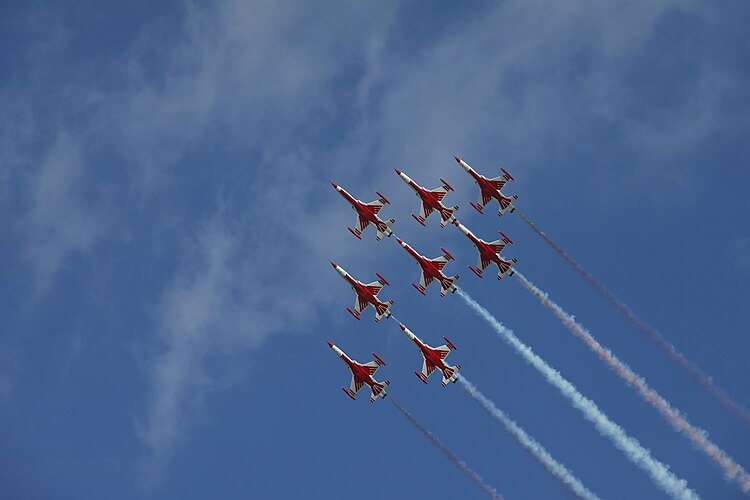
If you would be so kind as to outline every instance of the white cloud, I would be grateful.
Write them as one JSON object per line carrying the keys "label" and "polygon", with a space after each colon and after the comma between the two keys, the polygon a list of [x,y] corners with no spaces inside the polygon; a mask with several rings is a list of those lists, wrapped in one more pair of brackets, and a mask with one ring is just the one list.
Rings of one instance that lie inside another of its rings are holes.
{"label": "white cloud", "polygon": [[[624,75],[652,35],[659,18],[677,2],[563,3],[507,1],[445,27],[431,43],[409,54],[389,43],[399,29],[398,6],[339,4],[336,9],[320,9],[318,5],[230,1],[213,10],[187,3],[186,18],[174,43],[163,49],[166,35],[156,31],[146,32],[117,67],[122,81],[117,91],[75,87],[77,98],[96,110],[82,134],[61,134],[41,165],[31,187],[26,254],[41,282],[48,281],[70,255],[88,253],[105,229],[101,213],[82,198],[86,137],[115,147],[135,168],[131,178],[144,200],[157,197],[185,157],[207,144],[261,153],[246,162],[257,173],[240,216],[221,208],[204,218],[195,238],[185,238],[185,252],[175,276],[165,287],[154,315],[159,349],[150,360],[150,398],[137,432],[150,451],[143,464],[153,480],[193,422],[188,410],[197,407],[214,382],[203,366],[208,357],[253,349],[267,336],[315,317],[317,307],[328,308],[330,297],[311,298],[291,283],[326,280],[328,256],[356,263],[364,256],[349,253],[351,237],[344,229],[354,215],[332,191],[321,201],[319,189],[329,189],[324,176],[342,176],[366,191],[354,193],[364,198],[397,165],[422,183],[436,185],[435,165],[451,165],[453,153],[469,155],[483,170],[499,159],[515,173],[550,161],[556,145],[590,141],[580,124],[600,120],[628,133],[634,143],[647,136],[654,148],[667,152],[699,140],[715,125],[710,103],[716,91],[710,67],[675,116],[655,125],[629,115]],[[456,175],[457,199],[473,198],[467,176]],[[416,210],[414,196],[405,188],[388,196]],[[701,114],[700,124],[684,123],[684,116]],[[272,271],[292,267],[295,274]],[[221,164],[206,166],[220,173]]]}
{"label": "white cloud", "polygon": [[[218,140],[263,150],[261,157],[252,159],[258,178],[248,189],[247,215],[238,217],[220,210],[208,220],[173,283],[165,289],[158,315],[162,353],[154,358],[151,403],[139,433],[151,450],[150,471],[156,475],[192,422],[185,410],[204,397],[213,382],[201,367],[207,357],[234,350],[227,347],[253,348],[265,337],[314,317],[316,308],[328,306],[328,298],[295,291],[292,281],[311,282],[327,279],[326,256],[344,256],[354,261],[362,257],[348,253],[344,228],[352,214],[333,192],[324,202],[315,193],[328,187],[321,175],[342,175],[361,183],[363,174],[376,180],[391,175],[395,161],[424,183],[435,181],[433,166],[452,162],[451,154],[471,151],[475,157],[512,159],[519,168],[531,168],[549,157],[544,149],[559,142],[587,140],[576,124],[596,117],[630,129],[639,125],[628,121],[622,75],[652,34],[657,21],[672,3],[561,4],[542,2],[506,2],[437,36],[435,43],[412,55],[393,51],[387,42],[394,18],[392,11],[373,18],[374,11],[352,8],[339,13],[292,10],[278,4],[228,3],[216,13],[191,10],[183,41],[163,62],[165,78],[138,77],[131,82],[120,104],[122,120],[115,132],[116,142],[148,169],[160,169],[189,152],[196,142]],[[344,104],[354,116],[341,142],[326,150],[314,144],[320,124],[329,124]],[[335,80],[361,66],[352,96],[338,98]],[[577,57],[585,58],[583,76],[568,74]],[[396,200],[414,203],[413,196],[405,189],[392,195]],[[460,190],[468,190],[468,179],[457,175]],[[270,271],[286,267],[295,268],[295,275]],[[248,236],[262,230],[262,239]]]}
{"label": "white cloud", "polygon": [[96,239],[101,233],[106,222],[100,212],[88,205],[83,196],[82,189],[84,168],[79,141],[69,135],[61,133],[43,159],[38,170],[29,181],[28,211],[22,220],[26,237],[26,244],[23,251],[26,258],[31,263],[36,291],[44,290],[67,257],[76,253],[82,254],[90,250]]}

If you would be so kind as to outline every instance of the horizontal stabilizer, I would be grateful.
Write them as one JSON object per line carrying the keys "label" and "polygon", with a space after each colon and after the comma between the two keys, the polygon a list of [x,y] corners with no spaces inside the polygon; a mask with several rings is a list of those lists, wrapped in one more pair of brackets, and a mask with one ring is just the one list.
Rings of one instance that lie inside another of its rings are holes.
{"label": "horizontal stabilizer", "polygon": [[458,373],[461,368],[460,364],[455,366],[448,366],[443,370],[443,374],[442,385],[444,387],[451,382],[455,383],[458,377]]}
{"label": "horizontal stabilizer", "polygon": [[390,227],[395,223],[395,219],[391,219],[386,221],[380,221],[377,225],[376,241],[380,241],[384,235],[389,237],[394,233]]}
{"label": "horizontal stabilizer", "polygon": [[455,275],[441,280],[441,297],[444,297],[446,293],[450,292],[452,293],[456,291],[455,281],[458,280],[459,276]]}

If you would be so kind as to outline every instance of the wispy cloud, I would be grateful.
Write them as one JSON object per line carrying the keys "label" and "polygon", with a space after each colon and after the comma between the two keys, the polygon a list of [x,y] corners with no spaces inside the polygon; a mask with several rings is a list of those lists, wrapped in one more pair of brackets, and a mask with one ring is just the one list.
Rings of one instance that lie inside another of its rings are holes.
{"label": "wispy cloud", "polygon": [[34,282],[38,291],[46,288],[66,258],[71,254],[87,252],[101,233],[106,222],[98,210],[89,206],[84,198],[82,189],[84,166],[79,143],[74,137],[61,133],[56,139],[42,161],[36,173],[30,180],[28,206],[28,211],[21,221],[27,238],[23,253],[32,266]]}
{"label": "wispy cloud", "polygon": [[[70,95],[85,111],[73,125],[57,116],[53,122],[57,138],[30,181],[24,252],[40,286],[49,283],[70,256],[87,254],[112,227],[101,214],[107,205],[84,197],[81,180],[97,166],[86,161],[93,143],[111,147],[125,160],[128,206],[147,206],[168,190],[193,152],[208,146],[241,153],[249,171],[246,187],[223,185],[207,194],[218,205],[233,203],[244,215],[222,208],[181,215],[202,220],[194,238],[181,238],[184,255],[174,277],[164,287],[154,314],[155,353],[150,360],[150,396],[137,432],[150,451],[143,464],[155,478],[192,422],[187,409],[201,401],[214,382],[202,367],[208,356],[256,347],[266,336],[315,315],[315,308],[328,306],[326,296],[311,303],[303,293],[290,292],[291,276],[271,276],[271,266],[292,266],[303,280],[320,280],[324,272],[313,263],[333,255],[341,258],[350,214],[336,197],[320,201],[321,177],[339,175],[371,190],[394,162],[425,183],[431,179],[434,166],[470,149],[478,159],[502,158],[521,168],[533,168],[549,158],[543,152],[560,143],[588,141],[578,124],[600,119],[616,127],[632,129],[640,124],[628,112],[628,94],[623,89],[623,73],[654,32],[657,20],[678,3],[564,4],[543,1],[502,3],[487,8],[479,15],[449,25],[418,50],[406,51],[392,41],[403,28],[396,3],[388,7],[353,4],[328,10],[311,5],[232,1],[218,5],[186,3],[175,33],[165,34],[157,24],[145,31],[111,67],[117,84],[103,89],[100,82],[61,82],[60,100]],[[677,147],[701,137],[713,122],[708,118],[699,133],[686,133],[683,140],[660,142]],[[31,128],[42,107],[32,98],[31,113],[18,109]],[[22,130],[0,144],[26,144],[29,135]],[[211,164],[204,168],[218,175],[241,167]],[[655,128],[658,133],[670,133],[684,125],[682,121]],[[708,80],[687,103],[699,103],[701,93],[713,89]],[[0,184],[8,186],[16,171],[2,170]],[[413,196],[405,189],[389,195],[413,203]],[[457,188],[467,195],[468,179],[458,176]],[[575,76],[567,73],[572,64],[581,69]],[[249,237],[262,228],[264,238]],[[284,293],[284,302],[271,300]]]}
{"label": "wispy cloud", "polygon": [[216,344],[218,337],[238,327],[237,314],[231,311],[234,302],[231,298],[234,284],[231,265],[235,249],[227,230],[216,219],[206,222],[190,245],[189,250],[175,279],[163,292],[156,314],[156,320],[159,325],[159,340],[163,347],[155,359],[151,370],[152,386],[151,399],[144,424],[139,424],[139,435],[151,452],[143,464],[148,483],[156,481],[159,468],[170,458],[173,448],[189,421],[185,416],[187,403],[198,403],[209,382],[203,372],[203,359]]}

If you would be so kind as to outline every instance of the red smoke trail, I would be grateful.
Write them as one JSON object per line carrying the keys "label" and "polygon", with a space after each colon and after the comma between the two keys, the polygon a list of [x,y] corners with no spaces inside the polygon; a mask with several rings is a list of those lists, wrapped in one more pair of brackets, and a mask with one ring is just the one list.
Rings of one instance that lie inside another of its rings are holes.
{"label": "red smoke trail", "polygon": [[586,419],[592,423],[602,436],[609,438],[616,447],[625,454],[629,460],[649,474],[652,480],[664,491],[674,498],[689,500],[695,500],[699,498],[697,494],[689,488],[686,481],[677,477],[666,465],[653,457],[648,449],[644,448],[636,439],[628,435],[623,428],[613,421],[591,400],[582,395],[577,388],[539,356],[535,354],[531,348],[520,341],[513,331],[506,327],[484,308],[459,287],[456,292],[466,303],[473,310],[486,321],[499,336],[531,365],[538,370],[549,383],[557,388],[569,401],[573,406],[581,411]]}
{"label": "red smoke trail", "polygon": [[479,475],[470,468],[448,448],[433,434],[419,423],[414,417],[391,398],[389,398],[391,402],[405,418],[411,422],[424,436],[441,451],[445,454],[447,458],[466,474],[470,479],[489,495],[490,498],[502,500],[503,497],[492,487],[485,483]]}
{"label": "red smoke trail", "polygon": [[542,291],[526,279],[517,269],[515,275],[522,284],[559,318],[569,330],[581,339],[604,361],[670,422],[673,427],[688,437],[694,445],[717,463],[724,471],[727,478],[737,481],[744,492],[750,492],[750,475],[738,464],[714,443],[708,439],[706,432],[692,425],[662,397],[653,389],[648,386],[644,379],[636,374],[613,354],[598,343],[586,329],[576,322],[574,318],[553,301]]}
{"label": "red smoke trail", "polygon": [[670,359],[682,368],[717,400],[721,404],[743,422],[750,429],[750,413],[738,404],[722,389],[714,384],[712,378],[703,372],[700,368],[690,361],[671,344],[662,337],[653,327],[642,320],[625,304],[565,252],[532,222],[517,210],[520,217],[560,256],[607,300],[618,309],[623,316],[631,322],[644,334],[661,349],[665,352]]}

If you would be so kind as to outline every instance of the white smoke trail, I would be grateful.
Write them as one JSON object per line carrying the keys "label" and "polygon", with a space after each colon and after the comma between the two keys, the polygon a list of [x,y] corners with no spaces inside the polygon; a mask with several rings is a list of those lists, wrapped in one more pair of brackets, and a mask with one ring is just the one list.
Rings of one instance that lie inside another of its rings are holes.
{"label": "white smoke trail", "polygon": [[594,402],[584,396],[556,370],[550,366],[517,338],[511,330],[503,325],[485,309],[474,301],[463,289],[458,288],[457,292],[467,304],[471,308],[490,324],[497,334],[537,370],[570,401],[572,405],[581,411],[586,419],[593,423],[600,433],[611,440],[615,446],[623,452],[629,460],[649,474],[657,486],[674,498],[687,499],[698,499],[698,495],[688,487],[686,481],[678,478],[662,463],[653,457],[636,439],[629,436],[622,427],[610,420],[598,407]]}
{"label": "white smoke trail", "polygon": [[723,470],[728,479],[737,481],[744,492],[750,492],[750,475],[738,464],[713,442],[708,439],[706,431],[692,425],[660,395],[646,383],[645,379],[633,372],[630,368],[607,349],[601,346],[593,337],[588,330],[575,321],[574,317],[566,312],[545,293],[537,287],[517,270],[515,274],[521,283],[560,319],[569,330],[581,339],[604,361],[612,368],[648,402],[658,410],[674,428],[689,438],[695,446],[718,464]]}
{"label": "white smoke trail", "polygon": [[420,423],[406,410],[391,398],[390,399],[391,402],[404,417],[408,420],[433,444],[441,451],[445,454],[448,459],[461,470],[476,484],[487,493],[490,498],[495,499],[502,500],[503,497],[492,487],[483,481],[483,479],[464,462],[460,459],[433,434]]}
{"label": "white smoke trail", "polygon": [[469,394],[498,422],[504,427],[506,431],[514,437],[518,443],[532,455],[550,473],[572,492],[582,499],[597,500],[597,496],[583,485],[581,481],[576,477],[562,464],[556,461],[543,446],[530,436],[508,416],[495,406],[493,402],[488,399],[470,382],[463,376],[459,375],[458,379],[465,391]]}
{"label": "white smoke trail", "polygon": [[670,343],[661,336],[654,327],[648,324],[635,314],[632,310],[569,255],[531,221],[516,209],[519,216],[560,256],[593,287],[604,298],[617,308],[624,317],[631,322],[645,335],[653,342],[674,362],[683,369],[705,389],[712,396],[727,409],[741,420],[746,426],[750,427],[750,413],[736,402],[722,389],[714,384],[712,377],[703,372],[699,367],[689,360]]}

